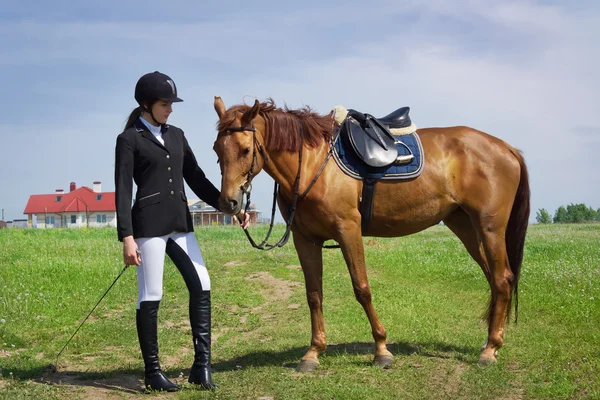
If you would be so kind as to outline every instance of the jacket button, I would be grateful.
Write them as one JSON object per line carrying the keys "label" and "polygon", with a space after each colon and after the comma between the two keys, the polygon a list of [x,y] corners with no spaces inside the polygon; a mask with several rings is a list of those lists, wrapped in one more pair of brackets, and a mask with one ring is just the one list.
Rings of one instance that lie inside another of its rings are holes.
{"label": "jacket button", "polygon": [[172,179],[169,179],[169,183],[172,183]]}
{"label": "jacket button", "polygon": [[166,155],[166,158],[169,159],[170,159],[170,155]]}
{"label": "jacket button", "polygon": [[171,167],[168,167],[168,171],[171,171]]}
{"label": "jacket button", "polygon": [[170,194],[173,195],[174,195],[174,191],[171,191]]}

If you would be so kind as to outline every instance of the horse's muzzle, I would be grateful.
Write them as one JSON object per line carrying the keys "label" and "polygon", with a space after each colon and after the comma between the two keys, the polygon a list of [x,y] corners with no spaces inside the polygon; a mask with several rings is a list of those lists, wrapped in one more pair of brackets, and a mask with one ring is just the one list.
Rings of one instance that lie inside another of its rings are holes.
{"label": "horse's muzzle", "polygon": [[221,211],[229,215],[236,215],[241,211],[242,207],[242,193],[240,192],[237,198],[223,196],[219,197],[219,207]]}

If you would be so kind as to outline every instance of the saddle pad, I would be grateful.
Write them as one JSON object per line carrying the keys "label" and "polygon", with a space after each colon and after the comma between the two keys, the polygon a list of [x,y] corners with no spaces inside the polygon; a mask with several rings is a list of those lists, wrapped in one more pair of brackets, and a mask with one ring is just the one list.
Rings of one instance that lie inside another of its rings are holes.
{"label": "saddle pad", "polygon": [[[334,158],[339,167],[348,175],[354,178],[359,179],[367,178],[372,179],[408,179],[415,178],[420,175],[423,169],[424,161],[424,156],[420,139],[417,133],[413,133],[401,136],[401,141],[409,147],[415,157],[410,163],[402,164],[398,165],[394,164],[383,167],[370,167],[360,160],[346,137],[338,136],[334,144]],[[402,145],[398,143],[397,147],[399,156],[405,155],[409,154],[406,148]]]}

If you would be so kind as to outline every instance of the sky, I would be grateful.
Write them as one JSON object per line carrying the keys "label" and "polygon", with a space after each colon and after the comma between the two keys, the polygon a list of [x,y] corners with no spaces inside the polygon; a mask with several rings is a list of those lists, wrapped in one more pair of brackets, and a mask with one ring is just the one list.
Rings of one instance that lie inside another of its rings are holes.
{"label": "sky", "polygon": [[[461,0],[447,1],[270,1],[144,1],[0,0],[0,111],[0,208],[5,210],[5,220],[21,219],[29,196],[69,188],[69,183],[91,187],[94,180],[102,182],[102,191],[114,191],[114,143],[135,103],[132,93],[140,75],[157,70],[172,76],[184,101],[176,104],[168,122],[183,129],[201,167],[216,186],[220,188],[220,173],[212,147],[215,138],[217,117],[213,107],[214,96],[221,96],[227,106],[272,97],[278,105],[296,108],[308,105],[323,115],[337,104],[382,116],[402,106],[411,106],[411,117],[418,127],[467,125],[498,137],[522,150],[529,169],[532,195],[532,222],[538,209],[545,208],[552,214],[559,206],[577,202],[600,208],[600,76],[600,3],[596,1]],[[270,214],[272,181],[264,172],[254,180],[252,199],[266,217]]]}

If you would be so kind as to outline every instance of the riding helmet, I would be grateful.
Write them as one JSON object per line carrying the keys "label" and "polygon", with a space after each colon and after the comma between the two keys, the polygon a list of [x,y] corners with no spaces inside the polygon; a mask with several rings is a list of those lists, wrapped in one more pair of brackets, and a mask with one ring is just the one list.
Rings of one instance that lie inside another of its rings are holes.
{"label": "riding helmet", "polygon": [[177,88],[173,80],[165,74],[155,71],[155,72],[144,74],[138,81],[135,88],[135,99],[141,106],[145,103],[149,105],[157,100],[161,100],[171,102],[180,102],[184,101],[177,96]]}

